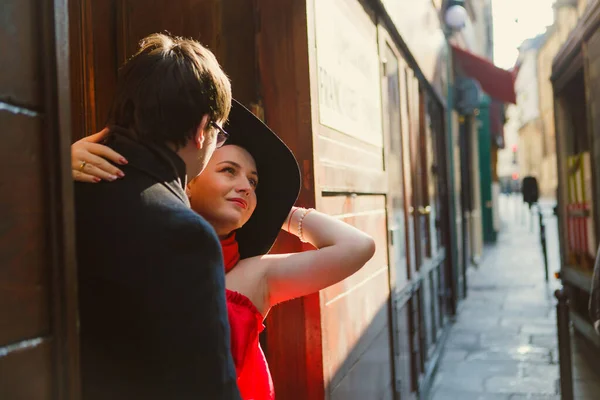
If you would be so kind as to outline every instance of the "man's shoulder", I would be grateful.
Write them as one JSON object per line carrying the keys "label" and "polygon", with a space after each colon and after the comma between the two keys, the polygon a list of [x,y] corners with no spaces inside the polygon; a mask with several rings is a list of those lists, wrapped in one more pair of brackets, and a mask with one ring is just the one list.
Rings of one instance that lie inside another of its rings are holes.
{"label": "man's shoulder", "polygon": [[75,190],[78,225],[86,225],[93,224],[103,230],[126,229],[132,232],[141,231],[148,234],[153,232],[164,240],[170,237],[181,238],[185,235],[191,239],[201,237],[211,239],[211,242],[218,242],[214,229],[205,219],[195,212],[166,186],[135,170],[126,170],[126,175],[124,179],[113,182],[104,182],[96,184],[76,183]]}
{"label": "man's shoulder", "polygon": [[125,177],[112,182],[102,182],[93,184],[87,183],[75,182],[75,191],[76,201],[88,204],[100,203],[112,207],[116,204],[138,203],[142,206],[157,203],[165,205],[188,207],[185,203],[165,186],[166,182],[162,182],[134,168],[124,166],[119,167],[124,171]]}
{"label": "man's shoulder", "polygon": [[188,207],[181,204],[166,205],[160,202],[156,204],[157,212],[151,214],[157,219],[161,221],[161,225],[166,229],[170,229],[196,235],[207,236],[216,240],[217,237],[213,227],[209,224],[207,220]]}

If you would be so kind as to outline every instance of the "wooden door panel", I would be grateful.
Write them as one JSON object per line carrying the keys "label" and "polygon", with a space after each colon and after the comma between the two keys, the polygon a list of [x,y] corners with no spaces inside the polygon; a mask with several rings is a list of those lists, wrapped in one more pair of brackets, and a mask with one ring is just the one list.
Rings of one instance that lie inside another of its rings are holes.
{"label": "wooden door panel", "polygon": [[596,239],[596,246],[600,237],[600,212],[598,212],[600,205],[600,79],[598,79],[600,68],[600,31],[597,30],[588,40],[585,46],[588,61],[585,67],[586,82],[588,82],[586,94],[588,106],[589,124],[589,135],[591,143],[592,164],[592,179],[593,201],[592,205]]}
{"label": "wooden door panel", "polygon": [[402,135],[405,133],[402,128],[401,79],[404,69],[404,62],[384,29],[380,27],[380,53],[383,57],[382,96],[383,119],[385,147],[385,168],[387,173],[388,187],[387,203],[388,247],[390,268],[391,340],[394,359],[394,390],[396,398],[399,394],[404,399],[411,391],[410,379],[411,369],[409,338],[407,331],[407,317],[398,314],[403,306],[399,301],[400,294],[410,286],[406,236],[406,226],[407,222],[405,206],[402,143]]}
{"label": "wooden door panel", "polygon": [[[39,110],[44,110],[44,78],[42,74],[44,47],[38,28],[41,23],[35,1],[12,0],[3,3],[2,13],[4,22],[0,30],[0,47],[4,56],[0,62],[2,66],[0,77],[0,125],[2,129],[0,140],[0,238],[0,345],[0,399],[51,399],[55,387],[52,378],[54,371],[52,349],[46,342],[41,346],[42,338],[52,334],[50,323],[51,305],[49,299],[50,281],[50,267],[46,250],[48,214],[43,202],[48,193],[44,189],[43,172],[45,167],[42,146],[42,116]],[[39,385],[32,385],[37,378]],[[48,134],[56,133],[49,129]]]}
{"label": "wooden door panel", "polygon": [[[150,34],[164,32],[197,40],[213,52],[232,81],[234,97],[250,108],[254,108],[259,102],[259,86],[257,80],[257,55],[255,42],[256,32],[255,3],[250,1],[240,2],[236,0],[185,0],[174,5],[171,0],[152,0],[143,2],[131,0],[85,0],[71,3],[72,13],[78,15],[80,20],[73,23],[73,61],[74,81],[82,83],[76,89],[76,102],[80,107],[75,123],[74,140],[102,129],[105,124],[116,86],[119,66],[137,51],[141,39]],[[224,31],[223,26],[229,27]]]}
{"label": "wooden door panel", "polygon": [[[405,69],[405,88],[407,103],[408,132],[404,140],[405,147],[404,151],[405,159],[405,189],[411,193],[405,197],[410,204],[408,208],[409,233],[410,258],[410,269],[414,278],[418,277],[425,260],[425,250],[428,242],[424,216],[422,211],[424,204],[422,193],[423,175],[422,164],[424,156],[421,151],[421,135],[422,127],[421,106],[419,82],[411,69]],[[425,371],[425,366],[427,359],[427,323],[429,316],[425,299],[429,294],[423,286],[427,281],[427,276],[423,276],[418,291],[413,293],[412,297],[408,304],[410,311],[413,377],[413,390],[417,391],[419,382]]]}
{"label": "wooden door panel", "polygon": [[39,69],[43,46],[38,36],[38,19],[36,15],[39,6],[36,0],[7,0],[2,2],[2,18],[3,22],[0,28],[0,72],[0,93],[3,101],[11,100],[17,102],[21,105],[27,105],[33,107],[39,107],[42,101],[42,82]]}
{"label": "wooden door panel", "polygon": [[416,255],[415,262],[417,271],[421,268],[425,258],[425,250],[428,243],[427,232],[424,215],[422,211],[426,203],[423,198],[423,194],[424,172],[422,167],[425,157],[426,157],[422,150],[422,122],[424,122],[423,110],[421,106],[421,94],[419,81],[412,71],[409,71],[409,77],[407,86],[409,90],[409,116],[411,125],[410,136],[411,172],[413,178],[412,201],[415,230],[415,249]]}
{"label": "wooden door panel", "polygon": [[[322,212],[335,216],[369,234],[375,239],[377,246],[376,254],[360,271],[343,281],[321,292],[322,334],[325,379],[328,384],[332,395],[338,386],[344,387],[352,382],[355,387],[358,382],[370,394],[364,398],[379,398],[382,390],[391,384],[391,352],[389,338],[389,288],[387,260],[387,239],[385,219],[385,196],[327,196],[322,198]],[[369,365],[379,371],[378,380],[374,381],[351,372],[357,364]],[[377,355],[376,361],[366,356],[370,351]],[[334,395],[339,396],[346,391],[342,389]],[[388,340],[381,340],[382,333]]]}
{"label": "wooden door panel", "polygon": [[78,15],[78,19],[73,25],[73,42],[78,42],[73,48],[73,58],[72,68],[81,84],[78,90],[79,119],[76,123],[75,139],[88,135],[104,127],[116,86],[119,66],[137,51],[141,39],[152,33],[167,32],[174,35],[188,37],[198,40],[216,53],[217,44],[216,37],[221,21],[221,0],[186,0],[174,6],[171,0],[151,0],[142,2],[131,0],[84,0],[72,4],[72,13]]}
{"label": "wooden door panel", "polygon": [[45,229],[48,216],[44,206],[44,198],[46,193],[43,189],[42,130],[42,119],[4,111],[0,111],[0,124],[3,128],[2,146],[0,146],[0,158],[3,166],[0,170],[0,186],[1,234],[3,238],[0,242],[0,282],[0,327],[0,346],[17,342],[21,338],[32,338],[49,334],[50,328],[50,319],[47,301],[49,295],[47,239]]}
{"label": "wooden door panel", "polygon": [[404,181],[405,216],[407,224],[406,231],[406,239],[408,250],[409,272],[409,278],[415,275],[417,270],[417,255],[414,216],[414,205],[413,180],[411,154],[411,144],[410,133],[413,126],[410,121],[411,109],[411,83],[412,73],[406,65],[400,79],[401,88],[400,92],[402,131],[402,153]]}
{"label": "wooden door panel", "polygon": [[2,2],[3,23],[0,29],[0,47],[3,55],[0,79],[0,192],[0,343],[0,399],[58,399],[77,400],[78,386],[76,320],[76,299],[73,287],[66,284],[74,280],[74,251],[70,246],[73,208],[70,174],[67,157],[68,147],[62,138],[70,139],[69,122],[70,112],[69,79],[58,83],[66,74],[56,66],[68,64],[66,48],[57,49],[54,41],[68,48],[69,39],[65,36],[68,15],[53,11],[66,9],[66,3],[60,0],[28,1],[10,0]]}
{"label": "wooden door panel", "polygon": [[118,70],[122,62],[122,58],[118,53],[116,47],[118,42],[117,21],[118,16],[117,7],[120,2],[119,0],[85,0],[88,4],[89,21],[87,30],[91,30],[91,38],[87,38],[85,45],[89,54],[93,55],[93,79],[88,80],[88,85],[93,88],[94,102],[93,114],[95,118],[96,125],[85,134],[89,134],[99,130],[105,125],[112,101],[117,82]]}
{"label": "wooden door panel", "polygon": [[406,240],[406,220],[402,142],[403,135],[401,110],[402,110],[400,85],[402,61],[394,50],[385,41],[381,50],[385,58],[385,75],[383,81],[383,89],[384,128],[387,151],[385,155],[388,184],[388,229],[390,237],[390,251],[391,285],[393,291],[397,291],[404,287],[408,281],[409,277]]}
{"label": "wooden door panel", "polygon": [[411,399],[415,397],[415,391],[413,390],[412,377],[413,373],[412,362],[412,350],[409,317],[409,308],[407,304],[397,306],[395,312],[398,322],[395,331],[396,342],[398,346],[397,351],[396,349],[398,362],[395,366],[396,370],[396,390],[399,394],[401,400]]}
{"label": "wooden door panel", "polygon": [[389,357],[391,350],[389,347],[389,337],[386,329],[382,329],[362,355],[349,372],[333,390],[329,398],[332,400],[353,400],[376,399],[392,399],[394,394],[390,377]]}
{"label": "wooden door panel", "polygon": [[149,34],[157,32],[168,32],[174,35],[188,37],[199,41],[217,54],[219,44],[217,39],[221,24],[222,0],[178,0],[176,4],[171,0],[147,0],[143,1],[131,0],[122,0],[122,5],[118,11],[121,13],[118,29],[122,29],[120,41],[122,45],[121,62],[136,51],[139,41]]}
{"label": "wooden door panel", "polygon": [[438,337],[441,332],[443,326],[441,322],[440,303],[440,274],[443,270],[444,264],[443,262],[437,269],[431,272],[431,308],[430,315],[432,326],[432,337],[433,343],[437,343]]}
{"label": "wooden door panel", "polygon": [[434,345],[434,332],[433,319],[435,314],[431,312],[432,310],[432,306],[434,293],[432,289],[431,273],[427,273],[421,283],[421,311],[422,315],[421,324],[421,337],[423,352],[426,359],[429,352],[429,349]]}
{"label": "wooden door panel", "polygon": [[16,349],[10,352],[5,356],[0,358],[0,398],[10,400],[46,400],[57,399],[54,397],[55,383],[54,364],[52,350],[53,344],[51,340],[45,339],[37,339],[34,344],[30,342],[28,346],[22,349]]}
{"label": "wooden door panel", "polygon": [[429,161],[427,167],[429,177],[428,181],[429,183],[427,194],[429,201],[430,211],[429,215],[430,239],[432,245],[428,257],[435,257],[444,246],[443,229],[444,213],[447,206],[442,199],[446,191],[443,179],[445,170],[444,165],[444,159],[443,137],[444,133],[443,118],[443,108],[436,100],[427,95],[426,104],[428,117],[427,128],[427,152]]}
{"label": "wooden door panel", "polygon": [[367,143],[324,126],[319,126],[319,134],[317,138],[317,147],[320,154],[317,173],[320,178],[321,189],[326,192],[347,192],[380,193],[385,192],[387,188],[386,176],[383,172],[384,156],[381,148]]}

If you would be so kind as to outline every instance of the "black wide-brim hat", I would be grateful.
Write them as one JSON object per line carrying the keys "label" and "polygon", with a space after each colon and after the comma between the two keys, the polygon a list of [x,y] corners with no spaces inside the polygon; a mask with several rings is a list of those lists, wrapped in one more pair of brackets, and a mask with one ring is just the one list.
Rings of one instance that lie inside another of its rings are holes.
{"label": "black wide-brim hat", "polygon": [[234,99],[228,121],[224,128],[230,135],[225,145],[237,145],[247,150],[252,156],[256,163],[259,181],[256,191],[257,199],[257,206],[252,216],[244,226],[237,230],[236,237],[239,247],[240,255],[242,259],[266,254],[271,249],[288,214],[298,197],[301,184],[301,177],[298,164],[292,152],[274,132],[250,111]]}

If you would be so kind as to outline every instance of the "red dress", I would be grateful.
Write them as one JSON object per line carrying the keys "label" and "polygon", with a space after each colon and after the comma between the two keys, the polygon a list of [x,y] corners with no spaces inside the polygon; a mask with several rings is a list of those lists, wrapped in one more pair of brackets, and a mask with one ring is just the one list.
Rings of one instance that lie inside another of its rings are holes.
{"label": "red dress", "polygon": [[[259,342],[259,335],[264,328],[262,315],[250,300],[242,294],[231,290],[226,290],[226,295],[229,321],[231,330],[231,348],[237,374],[237,383],[243,400],[274,400],[274,389],[267,362]],[[226,272],[230,271],[238,262],[240,257],[234,234],[221,241],[225,264]]]}

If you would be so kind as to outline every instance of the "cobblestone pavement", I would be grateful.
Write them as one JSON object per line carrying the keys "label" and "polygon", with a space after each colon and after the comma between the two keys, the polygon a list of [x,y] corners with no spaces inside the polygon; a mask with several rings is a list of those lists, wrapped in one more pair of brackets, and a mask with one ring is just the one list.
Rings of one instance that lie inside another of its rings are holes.
{"label": "cobblestone pavement", "polygon": [[[547,217],[551,282],[547,285],[544,280],[543,264],[537,228],[531,226],[525,212],[520,213],[516,200],[504,197],[501,204],[502,228],[497,244],[486,249],[482,261],[478,267],[472,268],[468,276],[468,297],[462,302],[456,322],[452,327],[434,382],[430,398],[434,400],[509,399],[560,399],[554,289],[560,286],[552,276],[559,264],[555,217]],[[575,399],[600,400],[600,374],[581,355],[581,350],[575,349],[573,357],[575,388]],[[551,213],[551,205],[546,205],[547,214]]]}

